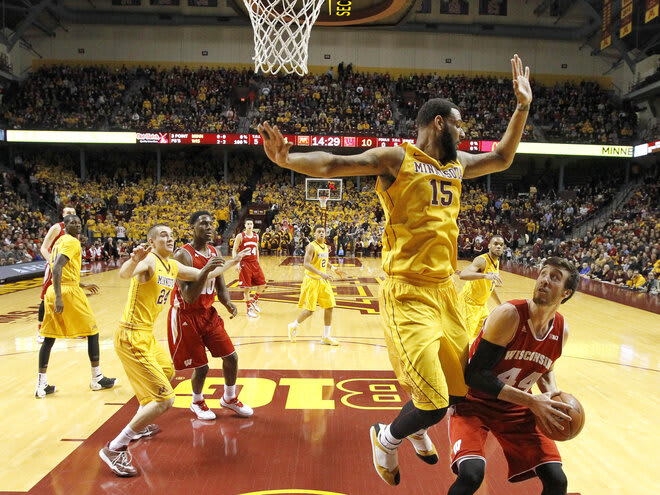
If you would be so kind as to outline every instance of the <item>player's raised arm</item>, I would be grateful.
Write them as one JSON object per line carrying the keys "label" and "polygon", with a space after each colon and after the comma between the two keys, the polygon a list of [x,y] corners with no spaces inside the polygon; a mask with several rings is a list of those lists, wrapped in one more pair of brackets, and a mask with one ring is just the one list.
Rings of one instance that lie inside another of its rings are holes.
{"label": "player's raised arm", "polygon": [[334,177],[379,175],[396,177],[406,152],[400,147],[372,148],[360,154],[344,156],[319,151],[302,153],[289,153],[292,143],[287,143],[277,127],[265,122],[257,126],[264,142],[264,148],[269,159],[281,167],[292,170],[310,176],[330,178]]}
{"label": "player's raised arm", "polygon": [[459,157],[465,169],[464,178],[473,178],[508,169],[512,162],[521,139],[529,112],[532,96],[532,92],[529,80],[530,71],[528,66],[523,69],[522,61],[517,54],[511,59],[513,88],[517,99],[517,105],[506,130],[501,140],[494,151],[488,153],[473,155],[463,152],[459,152]]}
{"label": "player's raised arm", "polygon": [[200,270],[193,267],[184,265],[179,262],[179,267],[178,278],[184,281],[192,281],[190,282],[204,281],[210,278],[212,279],[220,275],[232,266],[240,262],[240,261],[245,255],[249,254],[249,249],[245,249],[238,253],[235,257],[228,261],[221,257],[217,256],[210,259],[204,267]]}
{"label": "player's raised arm", "polygon": [[138,281],[141,283],[145,282],[150,279],[153,274],[154,268],[154,262],[153,257],[148,256],[152,249],[151,246],[145,248],[144,243],[135,247],[128,260],[122,264],[119,273],[120,278],[129,279],[135,276],[138,277]]}

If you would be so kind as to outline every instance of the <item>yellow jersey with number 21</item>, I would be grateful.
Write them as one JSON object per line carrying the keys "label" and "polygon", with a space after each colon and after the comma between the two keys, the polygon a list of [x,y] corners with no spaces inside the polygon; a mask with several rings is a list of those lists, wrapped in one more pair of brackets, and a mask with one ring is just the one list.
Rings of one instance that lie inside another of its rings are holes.
{"label": "yellow jersey with number 21", "polygon": [[152,331],[156,318],[169,302],[170,294],[174,287],[178,272],[178,263],[174,260],[165,260],[152,251],[147,255],[156,257],[154,275],[146,282],[140,284],[134,276],[131,280],[128,299],[120,325],[132,330]]}
{"label": "yellow jersey with number 21", "polygon": [[458,160],[440,163],[410,143],[404,143],[405,156],[395,181],[387,190],[383,190],[379,179],[376,189],[386,216],[386,224],[383,235],[382,268],[390,277],[425,286],[433,286],[455,273],[457,262],[457,244],[458,230],[457,219],[460,208],[460,198],[462,187],[463,167]]}

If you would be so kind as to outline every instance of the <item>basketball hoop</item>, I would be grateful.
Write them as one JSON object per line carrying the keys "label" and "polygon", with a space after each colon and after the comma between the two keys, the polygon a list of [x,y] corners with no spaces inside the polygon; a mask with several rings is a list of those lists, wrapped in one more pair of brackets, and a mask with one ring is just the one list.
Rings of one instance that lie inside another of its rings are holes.
{"label": "basketball hoop", "polygon": [[317,192],[318,196],[318,200],[320,204],[320,207],[325,210],[327,207],[327,203],[330,198],[330,190],[328,189],[319,189]]}
{"label": "basketball hoop", "polygon": [[308,59],[308,47],[311,29],[318,17],[322,6],[325,0],[243,0],[248,11],[254,32],[255,54],[253,58],[255,62],[255,71],[274,74],[281,70],[288,74],[295,73],[302,76],[308,73],[307,63]]}

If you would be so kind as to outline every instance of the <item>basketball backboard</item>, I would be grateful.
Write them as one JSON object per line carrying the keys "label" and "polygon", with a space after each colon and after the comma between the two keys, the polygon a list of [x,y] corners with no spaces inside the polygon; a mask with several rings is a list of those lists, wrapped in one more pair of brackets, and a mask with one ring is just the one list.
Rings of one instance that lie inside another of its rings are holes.
{"label": "basketball backboard", "polygon": [[311,201],[318,201],[320,195],[328,195],[328,201],[341,201],[343,198],[343,179],[333,178],[334,179],[312,178],[305,178],[305,184],[306,200]]}

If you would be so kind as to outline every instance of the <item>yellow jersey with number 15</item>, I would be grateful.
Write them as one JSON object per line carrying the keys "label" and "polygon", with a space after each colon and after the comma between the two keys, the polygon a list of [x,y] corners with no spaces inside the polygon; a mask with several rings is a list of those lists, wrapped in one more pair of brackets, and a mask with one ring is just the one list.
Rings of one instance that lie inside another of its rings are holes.
{"label": "yellow jersey with number 15", "polygon": [[383,235],[382,268],[391,277],[427,286],[432,286],[455,273],[457,262],[457,244],[458,230],[457,219],[460,208],[460,198],[462,187],[463,167],[457,159],[443,165],[410,143],[404,143],[405,156],[395,181],[387,190],[383,190],[379,178],[376,189],[386,216],[386,224]]}
{"label": "yellow jersey with number 15", "polygon": [[[480,279],[476,280],[467,280],[462,290],[462,294],[471,302],[474,304],[485,305],[495,288],[495,282],[487,279]],[[486,266],[483,273],[495,273],[499,275],[499,258],[493,261],[488,252],[479,256],[485,260]]]}
{"label": "yellow jersey with number 15", "polygon": [[131,330],[152,331],[157,317],[169,302],[169,296],[174,287],[178,272],[178,263],[174,260],[165,260],[152,251],[147,255],[156,257],[154,274],[147,282],[139,283],[135,277],[132,278],[127,302],[120,325]]}
{"label": "yellow jersey with number 15", "polygon": [[[314,254],[311,261],[311,265],[323,273],[326,273],[329,260],[329,246],[326,244],[321,244],[315,241],[311,243],[314,249]],[[305,275],[317,280],[321,278],[317,274],[306,269],[305,271]]]}

